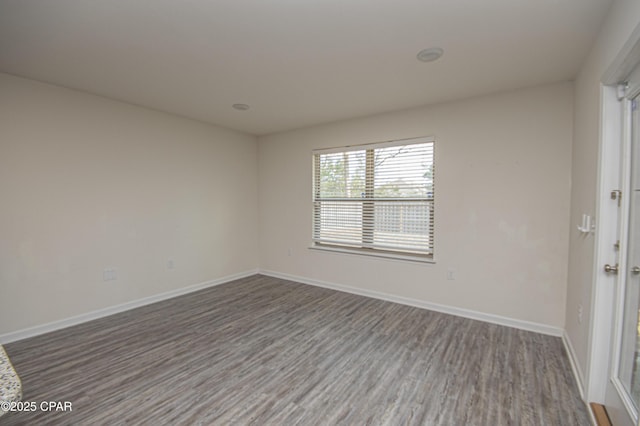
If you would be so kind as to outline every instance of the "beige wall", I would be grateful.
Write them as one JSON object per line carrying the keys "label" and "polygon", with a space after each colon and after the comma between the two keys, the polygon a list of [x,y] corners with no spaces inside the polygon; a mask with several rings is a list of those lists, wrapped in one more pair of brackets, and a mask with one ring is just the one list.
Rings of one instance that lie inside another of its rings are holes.
{"label": "beige wall", "polygon": [[[594,237],[582,237],[574,226],[581,222],[582,213],[594,215],[596,211],[598,157],[600,137],[600,81],[606,69],[611,63],[636,26],[640,23],[640,2],[636,0],[615,0],[590,54],[575,82],[574,138],[572,156],[571,226],[567,298],[566,332],[575,351],[580,372],[586,377],[591,313],[593,282]],[[584,315],[582,323],[578,323],[577,313],[579,304],[583,306]]]}
{"label": "beige wall", "polygon": [[[255,138],[193,121],[54,86],[0,74],[0,334],[11,332],[257,268],[257,151]],[[103,283],[103,270],[107,267],[117,268],[118,280]],[[175,270],[166,269],[169,258],[175,261]]]}
{"label": "beige wall", "polygon": [[[573,87],[571,83],[563,83],[336,123],[259,138],[260,265],[262,269],[378,292],[562,328],[564,324],[568,249]],[[436,137],[436,264],[422,264],[310,250],[311,218],[311,149],[431,135]],[[457,280],[446,280],[447,268],[457,269]]]}

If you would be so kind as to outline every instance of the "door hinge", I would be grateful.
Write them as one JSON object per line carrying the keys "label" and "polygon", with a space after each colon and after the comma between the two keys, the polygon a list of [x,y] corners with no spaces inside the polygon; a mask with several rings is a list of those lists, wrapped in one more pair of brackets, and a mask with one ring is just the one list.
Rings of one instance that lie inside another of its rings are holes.
{"label": "door hinge", "polygon": [[617,86],[617,93],[616,93],[618,101],[621,101],[625,96],[628,85],[629,84],[625,82],[623,83],[619,83]]}
{"label": "door hinge", "polygon": [[612,191],[611,192],[611,199],[613,200],[617,200],[618,204],[618,206],[621,206],[621,202],[622,194],[620,190],[614,190]]}
{"label": "door hinge", "polygon": [[637,109],[638,103],[636,99],[635,99],[631,101],[631,109],[632,111],[636,111]]}

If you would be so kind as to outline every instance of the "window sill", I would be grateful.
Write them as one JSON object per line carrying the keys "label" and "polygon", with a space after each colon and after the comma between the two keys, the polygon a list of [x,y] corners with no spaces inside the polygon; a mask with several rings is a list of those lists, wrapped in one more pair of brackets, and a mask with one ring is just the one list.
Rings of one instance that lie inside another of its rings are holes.
{"label": "window sill", "polygon": [[381,252],[344,248],[328,246],[319,246],[311,245],[308,249],[336,253],[351,255],[375,257],[392,260],[402,261],[414,263],[430,264],[434,264],[436,263],[434,259],[421,256],[414,256],[407,254],[398,254],[387,252]]}

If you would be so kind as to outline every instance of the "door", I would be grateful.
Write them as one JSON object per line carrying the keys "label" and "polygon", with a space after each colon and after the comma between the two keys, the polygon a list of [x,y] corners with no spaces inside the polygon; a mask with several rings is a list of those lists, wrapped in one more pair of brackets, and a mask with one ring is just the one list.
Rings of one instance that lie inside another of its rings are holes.
{"label": "door", "polygon": [[615,317],[612,338],[612,350],[610,377],[606,392],[606,406],[614,425],[628,425],[637,424],[640,404],[640,112],[637,107],[638,97],[631,100],[623,99],[623,112],[622,151],[620,168],[621,186],[620,192],[614,192],[619,206],[618,247],[619,252],[616,258],[616,265],[605,265],[609,273],[616,276],[616,296],[614,304]]}

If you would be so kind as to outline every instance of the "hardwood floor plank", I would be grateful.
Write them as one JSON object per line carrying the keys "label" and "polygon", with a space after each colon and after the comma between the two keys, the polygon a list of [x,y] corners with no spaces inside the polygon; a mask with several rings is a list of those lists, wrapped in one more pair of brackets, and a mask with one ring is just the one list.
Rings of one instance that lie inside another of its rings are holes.
{"label": "hardwood floor plank", "polygon": [[595,418],[597,426],[611,426],[611,423],[604,405],[591,402],[590,406]]}
{"label": "hardwood floor plank", "polygon": [[72,401],[73,412],[10,413],[0,418],[1,425],[199,424],[314,425],[589,425],[586,405],[581,401],[561,340],[557,338],[258,275],[7,345],[6,349],[23,381],[24,401]]}

